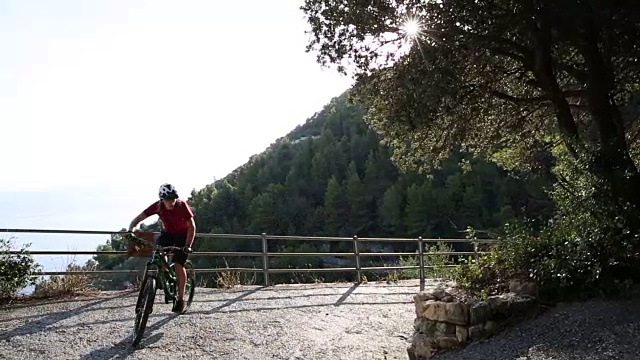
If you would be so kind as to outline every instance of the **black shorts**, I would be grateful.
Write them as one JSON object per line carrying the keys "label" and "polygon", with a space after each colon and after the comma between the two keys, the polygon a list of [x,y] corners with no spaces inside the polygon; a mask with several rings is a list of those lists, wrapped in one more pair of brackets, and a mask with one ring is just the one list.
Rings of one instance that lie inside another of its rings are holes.
{"label": "black shorts", "polygon": [[[181,235],[171,234],[163,231],[158,238],[157,243],[160,246],[169,246],[184,247],[186,244],[186,235]],[[180,250],[174,250],[173,262],[184,266],[188,256],[184,251]]]}

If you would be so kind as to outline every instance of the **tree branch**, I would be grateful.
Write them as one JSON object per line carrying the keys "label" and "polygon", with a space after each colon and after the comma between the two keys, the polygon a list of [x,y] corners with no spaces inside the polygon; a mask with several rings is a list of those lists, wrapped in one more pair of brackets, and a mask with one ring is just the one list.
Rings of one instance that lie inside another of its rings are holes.
{"label": "tree branch", "polygon": [[491,94],[499,99],[505,100],[511,102],[515,104],[531,104],[549,100],[545,95],[541,96],[529,98],[523,98],[517,97],[498,91],[492,91]]}
{"label": "tree branch", "polygon": [[[540,102],[551,101],[550,97],[546,95],[528,98],[522,98],[511,95],[496,90],[492,91],[492,95],[500,99],[509,101],[515,104],[530,104]],[[583,98],[586,94],[584,90],[568,90],[560,92],[562,93],[560,94],[566,98]]]}

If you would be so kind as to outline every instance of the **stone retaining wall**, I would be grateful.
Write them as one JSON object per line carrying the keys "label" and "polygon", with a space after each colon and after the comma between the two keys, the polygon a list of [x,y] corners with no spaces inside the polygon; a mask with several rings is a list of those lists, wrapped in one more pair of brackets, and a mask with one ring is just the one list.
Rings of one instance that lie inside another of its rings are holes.
{"label": "stone retaining wall", "polygon": [[414,322],[414,333],[411,346],[408,348],[409,360],[423,360],[428,359],[440,352],[452,349],[463,347],[470,342],[476,341],[490,336],[498,332],[512,320],[532,312],[536,307],[535,287],[525,283],[517,282],[512,282],[509,293],[489,297],[482,301],[467,297],[461,292],[454,288],[439,288],[432,291],[419,293],[414,297],[417,317]]}

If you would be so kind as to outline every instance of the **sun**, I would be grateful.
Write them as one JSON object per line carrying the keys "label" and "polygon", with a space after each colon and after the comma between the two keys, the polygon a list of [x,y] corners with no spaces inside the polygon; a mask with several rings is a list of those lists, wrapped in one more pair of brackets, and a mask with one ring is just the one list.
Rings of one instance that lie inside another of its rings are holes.
{"label": "sun", "polygon": [[421,29],[421,25],[419,21],[415,19],[407,19],[403,25],[402,28],[403,32],[410,38],[414,38],[419,34]]}

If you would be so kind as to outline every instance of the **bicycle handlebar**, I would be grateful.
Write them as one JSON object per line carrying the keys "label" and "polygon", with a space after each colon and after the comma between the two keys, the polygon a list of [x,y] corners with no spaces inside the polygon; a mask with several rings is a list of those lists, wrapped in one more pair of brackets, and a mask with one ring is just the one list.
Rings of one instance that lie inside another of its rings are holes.
{"label": "bicycle handlebar", "polygon": [[[181,250],[185,249],[183,247],[171,246],[162,246],[156,245],[156,249],[161,250],[159,251],[176,250]],[[133,231],[127,231],[126,233],[127,235],[131,235],[135,237],[135,235]],[[137,238],[140,240],[141,240],[144,242],[148,242],[147,240]]]}
{"label": "bicycle handlebar", "polygon": [[184,249],[182,247],[170,246],[158,246],[157,248],[164,251],[167,250],[180,250]]}

